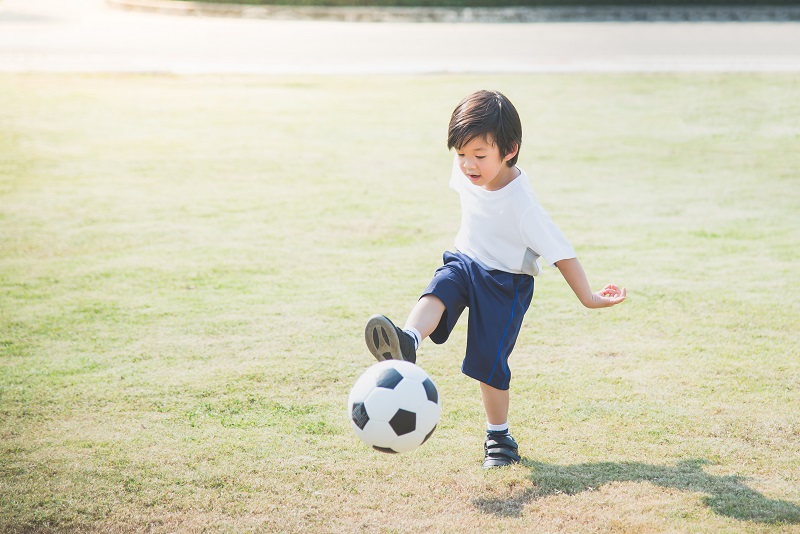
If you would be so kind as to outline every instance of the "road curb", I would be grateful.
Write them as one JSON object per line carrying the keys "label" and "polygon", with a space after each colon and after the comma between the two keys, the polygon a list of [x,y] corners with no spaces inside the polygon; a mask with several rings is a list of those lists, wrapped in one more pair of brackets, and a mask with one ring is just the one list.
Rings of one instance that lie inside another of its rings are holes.
{"label": "road curb", "polygon": [[472,23],[479,22],[502,23],[571,22],[800,22],[800,6],[751,7],[747,6],[666,6],[660,7],[638,6],[576,7],[449,8],[385,7],[335,7],[264,5],[246,5],[166,0],[106,0],[107,4],[118,9],[175,15],[225,17],[284,20],[309,20],[355,22],[401,22]]}

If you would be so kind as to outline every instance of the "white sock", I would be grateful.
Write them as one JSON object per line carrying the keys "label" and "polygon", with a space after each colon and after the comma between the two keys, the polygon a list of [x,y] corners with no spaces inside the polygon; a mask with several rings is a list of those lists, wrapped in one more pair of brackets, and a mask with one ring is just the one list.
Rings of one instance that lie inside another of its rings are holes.
{"label": "white sock", "polygon": [[416,329],[412,327],[407,327],[403,329],[405,330],[404,331],[411,335],[414,340],[415,344],[415,350],[418,349],[421,341],[421,336],[420,332]]}
{"label": "white sock", "polygon": [[506,432],[509,430],[509,426],[508,422],[498,425],[494,425],[487,422],[487,432]]}

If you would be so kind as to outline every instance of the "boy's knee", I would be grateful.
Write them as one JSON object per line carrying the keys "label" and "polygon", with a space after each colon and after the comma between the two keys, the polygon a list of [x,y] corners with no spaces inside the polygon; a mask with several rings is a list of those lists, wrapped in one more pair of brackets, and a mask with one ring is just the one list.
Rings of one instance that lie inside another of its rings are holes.
{"label": "boy's knee", "polygon": [[435,295],[430,293],[421,297],[420,300],[423,303],[428,306],[440,308],[441,311],[444,311],[445,307],[446,307],[442,299]]}

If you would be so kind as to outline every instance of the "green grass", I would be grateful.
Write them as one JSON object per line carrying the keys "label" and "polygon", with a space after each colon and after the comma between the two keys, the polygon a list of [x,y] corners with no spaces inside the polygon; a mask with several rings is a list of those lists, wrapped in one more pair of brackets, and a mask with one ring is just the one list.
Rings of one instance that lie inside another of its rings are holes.
{"label": "green grass", "polygon": [[[800,532],[800,283],[800,82],[795,75],[597,75],[313,77],[216,77],[17,75],[0,75],[0,449],[0,530],[379,532],[462,532],[493,528],[515,532]],[[480,470],[484,422],[477,385],[459,372],[465,334],[463,323],[447,346],[422,345],[419,362],[437,381],[443,400],[443,417],[433,438],[415,453],[389,457],[364,448],[349,427],[344,408],[349,387],[372,360],[361,339],[366,317],[380,311],[402,321],[454,237],[460,215],[456,197],[446,188],[451,156],[444,147],[448,116],[462,95],[481,87],[501,88],[522,112],[525,137],[520,159],[546,208],[573,242],[595,288],[612,281],[629,287],[629,302],[599,313],[583,309],[554,269],[541,277],[514,356],[511,423],[524,463],[491,473]]]}

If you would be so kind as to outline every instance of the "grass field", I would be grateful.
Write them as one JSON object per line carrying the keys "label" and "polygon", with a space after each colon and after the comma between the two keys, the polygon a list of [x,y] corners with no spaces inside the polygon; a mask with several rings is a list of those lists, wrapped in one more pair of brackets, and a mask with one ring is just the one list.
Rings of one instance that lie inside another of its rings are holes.
{"label": "grass field", "polygon": [[[567,75],[371,77],[227,77],[0,75],[0,530],[359,532],[800,532],[800,272],[800,82],[796,75]],[[534,300],[512,360],[512,431],[520,444],[523,464],[485,473],[481,468],[484,423],[477,385],[460,373],[465,320],[447,345],[423,344],[418,362],[434,377],[443,399],[443,417],[431,441],[410,454],[389,456],[366,449],[350,429],[344,409],[349,388],[372,360],[362,341],[366,317],[379,311],[402,321],[452,241],[459,222],[458,198],[446,188],[452,154],[444,148],[448,116],[462,95],[482,87],[499,88],[517,104],[526,130],[519,164],[529,172],[542,203],[572,241],[595,289],[611,281],[629,288],[629,301],[609,311],[583,310],[555,269],[538,278]]]}

